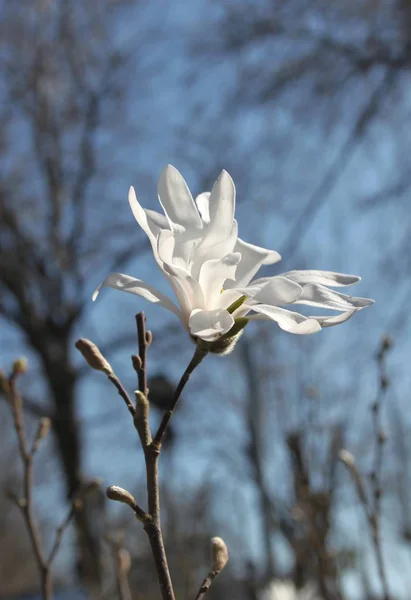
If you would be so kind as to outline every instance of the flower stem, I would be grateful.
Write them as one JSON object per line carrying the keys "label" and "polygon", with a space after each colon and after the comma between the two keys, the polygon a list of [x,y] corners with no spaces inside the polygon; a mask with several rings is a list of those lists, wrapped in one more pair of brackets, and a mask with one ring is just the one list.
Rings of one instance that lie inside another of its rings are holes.
{"label": "flower stem", "polygon": [[175,408],[183,390],[195,368],[200,364],[207,354],[207,351],[197,346],[193,356],[189,364],[179,382],[173,396],[169,406],[163,417],[153,441],[153,445],[160,448],[165,432],[174,412]]}

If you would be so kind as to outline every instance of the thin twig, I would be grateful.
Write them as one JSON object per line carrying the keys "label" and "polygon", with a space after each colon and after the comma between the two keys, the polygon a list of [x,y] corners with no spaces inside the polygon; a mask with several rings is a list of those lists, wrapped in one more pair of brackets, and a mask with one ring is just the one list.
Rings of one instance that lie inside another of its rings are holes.
{"label": "thin twig", "polygon": [[208,353],[204,350],[197,347],[189,364],[180,380],[167,410],[163,417],[153,441],[153,444],[160,447],[168,425],[171,419],[179,399],[183,390],[195,368],[200,364],[207,354]]}
{"label": "thin twig", "polygon": [[388,338],[384,338],[377,356],[379,379],[379,385],[376,398],[371,407],[373,415],[373,426],[376,445],[373,467],[370,478],[371,482],[372,501],[368,500],[365,484],[358,468],[355,463],[354,457],[345,451],[340,452],[340,458],[348,469],[355,484],[358,495],[369,525],[376,559],[378,573],[383,591],[383,600],[391,600],[384,562],[381,540],[381,528],[380,524],[381,512],[381,477],[383,457],[383,449],[386,438],[381,426],[381,407],[388,385],[388,379],[385,370],[385,357],[392,344]]}
{"label": "thin twig", "polygon": [[47,566],[51,567],[59,550],[65,533],[67,529],[71,523],[76,513],[80,508],[74,500],[66,516],[58,528],[57,527],[55,538],[49,556],[47,560]]}
{"label": "thin twig", "polygon": [[209,590],[214,580],[218,574],[213,571],[210,571],[209,573],[202,583],[199,591],[195,599],[196,600],[203,600],[205,596]]}
{"label": "thin twig", "polygon": [[383,556],[381,540],[381,528],[380,524],[381,516],[381,502],[382,498],[381,481],[383,458],[383,453],[386,437],[381,425],[381,413],[382,403],[388,387],[388,379],[385,370],[385,357],[391,346],[391,341],[387,338],[383,338],[377,357],[377,361],[379,381],[377,396],[375,401],[372,406],[373,422],[375,443],[376,443],[373,469],[370,476],[373,501],[373,505],[369,519],[376,558],[378,571],[383,591],[383,600],[390,600],[390,596],[386,573]]}
{"label": "thin twig", "polygon": [[215,537],[211,540],[212,562],[210,570],[207,576],[203,581],[195,600],[203,600],[215,579],[225,567],[229,559],[227,547],[223,539],[219,537]]}
{"label": "thin twig", "polygon": [[148,536],[155,564],[160,587],[162,600],[175,600],[173,588],[162,535],[160,515],[160,499],[158,465],[162,440],[181,394],[195,368],[201,363],[207,352],[197,347],[193,357],[183,375],[171,399],[168,409],[164,415],[154,439],[153,440],[149,422],[149,405],[147,379],[147,350],[152,340],[152,335],[146,328],[144,313],[140,312],[136,316],[137,334],[139,354],[132,356],[132,362],[138,378],[138,389],[135,393],[136,397],[136,404],[135,409],[118,380],[111,375],[109,379],[115,384],[120,394],[126,402],[133,417],[134,425],[137,431],[144,452],[146,471],[147,497],[148,509],[147,513],[138,506],[134,498],[128,491],[113,485],[107,489],[107,497],[128,504],[133,510],[137,518],[141,521]]}
{"label": "thin twig", "polygon": [[12,374],[9,380],[9,394],[8,400],[12,410],[14,426],[17,435],[20,455],[24,465],[23,489],[24,497],[19,499],[17,504],[21,511],[26,524],[36,562],[40,575],[42,596],[44,600],[51,600],[52,594],[52,586],[51,573],[44,554],[39,530],[34,510],[33,501],[33,455],[29,450],[26,435],[24,421],[22,400],[16,386],[16,374]]}
{"label": "thin twig", "polygon": [[142,311],[136,315],[136,320],[138,340],[139,356],[141,363],[138,373],[138,389],[147,397],[147,369],[146,365],[147,349],[148,344],[147,343],[145,317],[144,313]]}
{"label": "thin twig", "polygon": [[127,392],[116,375],[114,373],[107,376],[109,380],[113,383],[122,399],[123,399],[131,415],[134,417],[135,412],[135,408]]}
{"label": "thin twig", "polygon": [[8,386],[7,401],[11,408],[15,430],[17,435],[20,455],[24,465],[23,488],[23,498],[18,498],[14,493],[9,492],[9,496],[16,504],[22,513],[29,535],[36,562],[40,575],[42,596],[43,600],[52,600],[52,568],[54,560],[60,547],[64,535],[76,511],[80,508],[78,499],[74,500],[67,515],[56,531],[56,535],[49,556],[46,558],[43,548],[40,533],[35,514],[33,499],[33,460],[42,439],[46,437],[50,429],[50,420],[46,418],[41,419],[33,442],[29,450],[24,421],[23,402],[16,385],[16,378],[18,373],[14,372],[8,380]]}
{"label": "thin twig", "polygon": [[161,449],[152,442],[148,444],[146,435],[149,430],[148,418],[147,379],[146,361],[148,347],[144,313],[140,312],[136,317],[139,351],[141,366],[138,372],[138,378],[140,397],[146,399],[146,411],[141,410],[136,412],[135,424],[144,450],[146,469],[148,512],[151,518],[149,522],[144,523],[144,528],[149,538],[158,576],[162,598],[164,600],[175,600],[173,588],[163,541],[160,517],[160,503],[158,473],[158,461]]}
{"label": "thin twig", "polygon": [[108,536],[106,540],[110,547],[112,553],[115,571],[118,595],[120,600],[132,600],[132,596],[128,580],[128,575],[131,565],[131,559],[128,551],[123,546],[123,536],[116,540],[112,536]]}

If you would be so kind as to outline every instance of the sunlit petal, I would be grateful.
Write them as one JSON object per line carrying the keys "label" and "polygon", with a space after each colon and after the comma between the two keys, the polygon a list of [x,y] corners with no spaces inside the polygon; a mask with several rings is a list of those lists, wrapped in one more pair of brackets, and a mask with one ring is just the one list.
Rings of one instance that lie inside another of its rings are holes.
{"label": "sunlit petal", "polygon": [[362,279],[358,276],[329,271],[315,270],[294,270],[283,274],[283,276],[288,278],[300,284],[317,284],[335,287],[349,286],[355,284]]}
{"label": "sunlit petal", "polygon": [[210,196],[210,192],[203,192],[196,197],[195,201],[201,217],[204,224],[208,224],[210,222],[209,205]]}
{"label": "sunlit petal", "polygon": [[235,199],[236,195],[234,183],[231,177],[225,170],[220,175],[213,186],[209,200],[209,222],[205,232],[207,248],[227,239],[231,234],[234,217],[235,207]]}
{"label": "sunlit petal", "polygon": [[228,287],[240,287],[248,285],[261,266],[264,265],[274,264],[282,259],[278,252],[266,249],[246,242],[238,238],[234,250],[240,252],[242,257],[236,273],[236,281]]}
{"label": "sunlit petal", "polygon": [[205,261],[201,268],[199,276],[199,283],[203,291],[205,303],[208,308],[214,308],[218,306],[218,302],[221,290],[228,279],[234,279],[237,266],[241,258],[240,253],[232,253],[220,259],[213,259]]}
{"label": "sunlit petal", "polygon": [[247,316],[247,320],[253,320],[266,319],[275,321],[281,329],[290,333],[297,334],[309,334],[317,332],[321,330],[321,326],[315,319],[305,317],[301,314],[277,307],[273,306],[258,304],[260,305],[252,305],[251,309],[260,314]]}
{"label": "sunlit petal", "polygon": [[163,208],[172,229],[179,231],[189,229],[202,229],[203,223],[187,185],[179,171],[169,164],[161,174],[158,186],[158,192],[159,200]]}
{"label": "sunlit petal", "polygon": [[329,289],[324,286],[315,284],[310,284],[303,286],[302,296],[294,303],[344,311],[363,308],[372,305],[374,301],[366,298],[352,297]]}
{"label": "sunlit petal", "polygon": [[199,310],[193,310],[189,319],[189,325],[190,333],[206,341],[214,341],[221,337],[223,334],[228,332],[234,324],[234,319],[228,311],[220,308],[211,311]]}
{"label": "sunlit petal", "polygon": [[93,294],[93,301],[96,299],[102,287],[110,287],[139,296],[152,303],[156,303],[172,312],[180,318],[181,316],[181,312],[173,302],[169,298],[154,287],[138,279],[119,273],[110,273],[98,287]]}

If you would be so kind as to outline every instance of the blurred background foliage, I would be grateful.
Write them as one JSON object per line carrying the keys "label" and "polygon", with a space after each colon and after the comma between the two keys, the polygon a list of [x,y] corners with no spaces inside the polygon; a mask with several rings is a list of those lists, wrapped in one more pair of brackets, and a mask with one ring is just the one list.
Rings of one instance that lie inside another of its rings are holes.
{"label": "blurred background foliage", "polygon": [[[121,484],[143,497],[143,461],[126,411],[104,378],[86,369],[72,349],[76,337],[89,337],[98,344],[131,391],[135,384],[129,356],[137,348],[133,314],[144,308],[155,339],[150,349],[153,420],[188,362],[193,347],[178,324],[155,307],[107,290],[93,306],[90,294],[110,270],[123,271],[159,285],[146,239],[129,213],[126,190],[133,184],[143,205],[156,209],[156,180],[168,161],[180,169],[195,194],[209,188],[223,167],[236,182],[241,238],[282,252],[281,268],[324,268],[363,275],[358,294],[377,299],[376,305],[341,327],[302,339],[289,336],[271,325],[250,325],[233,355],[223,359],[211,357],[203,363],[184,394],[162,457],[163,510],[167,545],[178,597],[193,597],[208,565],[209,536],[220,534],[231,549],[231,563],[208,597],[256,600],[267,583],[277,578],[293,579],[299,585],[313,580],[329,598],[367,599],[383,597],[366,520],[352,484],[336,456],[345,447],[355,455],[370,493],[376,495],[374,460],[379,447],[384,448],[380,479],[383,552],[391,598],[408,600],[411,527],[409,372],[410,214],[411,1],[407,0],[222,0],[183,2],[128,0],[0,0],[0,282],[1,362],[5,370],[16,356],[27,355],[31,367],[21,383],[29,426],[44,414],[52,418],[52,433],[36,466],[36,500],[46,538],[60,520],[76,488],[99,477],[101,485]],[[95,597],[112,597],[115,593],[106,532],[128,531],[124,541],[132,556],[130,579],[135,599],[158,598],[148,543],[128,512],[107,504],[97,487],[64,543],[57,562],[58,586],[72,595],[85,588]],[[0,596],[34,594],[39,584],[24,529],[16,509],[2,496],[0,516]],[[18,488],[21,473],[7,405],[1,403],[1,488]],[[388,385],[381,386],[381,365],[376,357],[384,334],[390,335],[395,345],[387,356]]]}

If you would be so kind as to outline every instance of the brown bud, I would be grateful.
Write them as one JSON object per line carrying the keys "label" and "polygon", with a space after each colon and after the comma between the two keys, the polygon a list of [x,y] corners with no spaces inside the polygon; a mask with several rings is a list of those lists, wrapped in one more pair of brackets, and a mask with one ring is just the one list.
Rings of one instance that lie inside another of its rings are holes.
{"label": "brown bud", "polygon": [[387,335],[383,337],[382,344],[382,349],[386,351],[390,350],[392,348],[393,344],[393,342],[391,338]]}
{"label": "brown bud", "polygon": [[218,537],[214,537],[211,541],[212,559],[212,571],[217,575],[223,570],[227,563],[229,559],[228,550],[226,545],[222,538]]}
{"label": "brown bud", "polygon": [[149,330],[147,330],[145,336],[145,338],[147,346],[148,346],[152,343],[153,339],[153,335],[151,331]]}
{"label": "brown bud", "polygon": [[75,347],[79,350],[89,365],[91,367],[96,370],[104,372],[107,375],[114,375],[113,370],[110,364],[103,356],[98,348],[94,343],[89,340],[85,338],[81,338],[75,343]]}
{"label": "brown bud", "polygon": [[137,373],[140,370],[142,366],[142,361],[139,355],[132,355],[132,361],[133,367]]}
{"label": "brown bud", "polygon": [[384,375],[382,375],[380,379],[380,385],[383,390],[386,390],[389,386],[390,382],[388,376]]}
{"label": "brown bud", "polygon": [[43,417],[40,421],[36,437],[40,440],[46,437],[48,434],[50,430],[51,426],[51,419],[47,417]]}
{"label": "brown bud", "polygon": [[23,374],[27,371],[28,367],[28,362],[26,358],[22,357],[14,361],[12,368],[13,372],[13,375],[18,375]]}
{"label": "brown bud", "polygon": [[382,445],[383,444],[387,441],[387,434],[384,432],[386,431],[381,430],[378,435],[378,443]]}
{"label": "brown bud", "polygon": [[134,511],[137,505],[135,498],[126,490],[118,486],[111,486],[107,488],[106,493],[107,497],[112,500],[124,503],[130,506]]}
{"label": "brown bud", "polygon": [[78,497],[74,499],[72,503],[73,509],[78,512],[82,510],[84,505],[83,499],[79,497]]}

